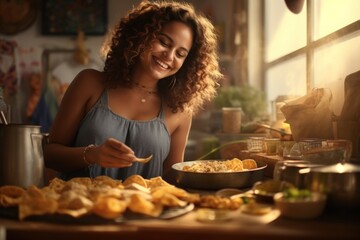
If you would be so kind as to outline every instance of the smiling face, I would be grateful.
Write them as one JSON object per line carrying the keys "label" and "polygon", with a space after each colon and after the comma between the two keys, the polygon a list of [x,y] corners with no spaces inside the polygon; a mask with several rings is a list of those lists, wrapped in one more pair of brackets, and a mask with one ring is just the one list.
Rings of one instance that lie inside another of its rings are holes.
{"label": "smiling face", "polygon": [[175,21],[169,23],[165,25],[152,44],[152,48],[146,51],[141,55],[140,66],[139,66],[141,70],[146,72],[147,76],[148,76],[157,80],[170,76],[174,74],[180,69],[184,62],[192,46],[193,38],[193,34],[191,28],[185,24],[180,22]]}

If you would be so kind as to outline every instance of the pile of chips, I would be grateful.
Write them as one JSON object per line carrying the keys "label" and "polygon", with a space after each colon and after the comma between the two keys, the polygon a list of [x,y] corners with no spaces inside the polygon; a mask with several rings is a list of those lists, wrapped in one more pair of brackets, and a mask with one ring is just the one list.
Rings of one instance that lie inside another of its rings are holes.
{"label": "pile of chips", "polygon": [[190,193],[165,181],[160,177],[156,177],[149,179],[145,179],[139,175],[133,175],[123,181],[110,178],[106,176],[100,176],[92,179],[84,177],[74,178],[68,181],[64,181],[58,178],[51,180],[48,186],[41,188],[34,186],[24,189],[18,186],[8,185],[0,187],[0,207],[18,207],[19,219],[22,220],[30,216],[38,215],[65,214],[76,218],[86,215],[94,214],[105,219],[115,219],[121,216],[128,211],[134,213],[154,217],[158,217],[166,208],[183,207],[191,203],[201,207],[223,208],[236,209],[241,205],[241,202],[222,198],[214,195],[210,200],[208,196],[201,196],[196,193]]}

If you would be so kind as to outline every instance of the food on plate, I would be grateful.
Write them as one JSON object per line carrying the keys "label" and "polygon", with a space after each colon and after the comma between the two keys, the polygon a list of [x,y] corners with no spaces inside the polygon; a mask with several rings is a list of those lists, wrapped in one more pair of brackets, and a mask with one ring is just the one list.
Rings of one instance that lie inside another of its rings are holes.
{"label": "food on plate", "polygon": [[93,207],[92,212],[101,217],[108,219],[114,219],[118,217],[125,212],[125,211],[127,207],[127,202],[124,200],[120,200],[114,197],[101,197],[99,198],[98,198]]}
{"label": "food on plate", "polygon": [[213,195],[205,195],[200,197],[200,201],[197,205],[204,208],[223,209],[232,209],[234,210],[239,208],[243,203],[242,199],[240,198],[231,199],[231,198],[224,197]]}
{"label": "food on plate", "polygon": [[251,203],[242,205],[241,208],[241,212],[248,214],[255,215],[264,215],[272,211],[273,208],[270,205],[266,204],[262,204],[254,202]]}
{"label": "food on plate", "polygon": [[257,168],[257,164],[255,160],[253,159],[245,159],[243,160],[242,161],[244,170],[245,169],[253,169]]}
{"label": "food on plate", "polygon": [[123,184],[124,186],[129,185],[133,183],[136,183],[144,187],[147,187],[147,184],[145,180],[142,176],[138,175],[133,175],[129,177],[123,182]]}
{"label": "food on plate", "polygon": [[160,177],[145,179],[138,175],[134,175],[122,181],[103,176],[94,178],[83,177],[76,178],[66,181],[56,178],[50,181],[48,186],[40,188],[33,186],[26,189],[15,186],[4,186],[0,187],[0,207],[18,207],[19,219],[22,220],[35,215],[49,215],[58,214],[67,215],[76,218],[92,214],[105,219],[115,219],[120,217],[125,214],[130,213],[153,217],[158,217],[167,209],[187,207],[190,204],[200,207],[215,209],[237,210],[243,203],[241,198],[230,199],[230,198],[211,195],[202,196],[197,193],[192,193],[168,183]]}
{"label": "food on plate", "polygon": [[133,195],[132,195],[128,205],[128,207],[132,212],[146,215],[156,217],[160,215],[163,209],[163,206],[159,203],[154,203],[146,199],[140,195],[139,194],[135,194]]}
{"label": "food on plate", "polygon": [[184,166],[182,170],[184,171],[193,172],[205,173],[220,172],[239,172],[243,171],[257,168],[257,164],[255,160],[251,159],[249,159],[241,160],[237,158],[234,158],[230,160],[212,160],[196,161],[198,162],[191,164],[193,165],[188,165]]}
{"label": "food on plate", "polygon": [[57,210],[58,208],[58,204],[57,199],[52,197],[57,196],[54,194],[47,194],[40,189],[34,186],[31,186],[24,194],[19,204],[19,219],[22,220],[29,216],[36,215],[54,214]]}
{"label": "food on plate", "polygon": [[15,186],[6,185],[0,187],[0,206],[2,206],[9,207],[18,205],[21,199],[21,198],[25,191],[23,188]]}

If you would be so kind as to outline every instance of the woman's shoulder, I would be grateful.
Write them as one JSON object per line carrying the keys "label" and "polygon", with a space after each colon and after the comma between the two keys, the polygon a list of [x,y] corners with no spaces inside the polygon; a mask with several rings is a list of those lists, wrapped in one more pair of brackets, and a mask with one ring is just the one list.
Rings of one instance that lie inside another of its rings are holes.
{"label": "woman's shoulder", "polygon": [[175,114],[170,107],[167,106],[163,108],[163,110],[168,127],[170,131],[171,132],[172,132],[180,126],[183,125],[188,125],[192,120],[192,116],[191,112],[184,110],[186,111],[177,111]]}
{"label": "woman's shoulder", "polygon": [[104,73],[94,69],[83,69],[85,70],[81,70],[76,76],[73,82],[77,85],[81,85],[83,87],[87,87],[91,88],[95,87],[99,87],[104,85]]}

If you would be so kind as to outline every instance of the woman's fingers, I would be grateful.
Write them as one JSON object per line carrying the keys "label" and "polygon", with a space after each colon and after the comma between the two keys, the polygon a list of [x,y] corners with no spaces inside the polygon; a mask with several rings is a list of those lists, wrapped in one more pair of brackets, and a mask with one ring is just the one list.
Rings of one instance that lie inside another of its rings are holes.
{"label": "woman's fingers", "polygon": [[100,165],[103,167],[117,167],[119,168],[124,167],[128,167],[132,165],[134,161],[135,157],[133,150],[121,142],[116,140],[117,139],[109,139],[101,146],[100,147]]}
{"label": "woman's fingers", "polygon": [[131,148],[127,146],[123,143],[115,139],[111,138],[109,138],[106,142],[108,145],[124,153],[134,154],[134,152]]}

